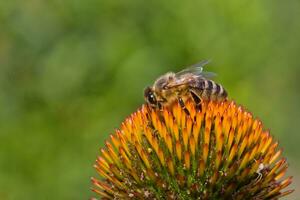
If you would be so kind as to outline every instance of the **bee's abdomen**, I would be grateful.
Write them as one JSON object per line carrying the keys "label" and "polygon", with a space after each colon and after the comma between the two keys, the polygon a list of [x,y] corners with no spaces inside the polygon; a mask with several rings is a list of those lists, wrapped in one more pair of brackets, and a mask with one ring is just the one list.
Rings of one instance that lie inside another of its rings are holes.
{"label": "bee's abdomen", "polygon": [[221,99],[225,99],[227,97],[227,93],[225,89],[219,84],[218,84],[211,80],[204,80],[204,90],[203,94],[206,98],[211,99],[216,99],[220,100]]}
{"label": "bee's abdomen", "polygon": [[201,77],[201,78],[195,80],[190,86],[194,93],[197,94],[200,99],[207,100],[223,100],[227,98],[227,93],[225,89],[219,84],[218,84],[211,80],[205,79]]}
{"label": "bee's abdomen", "polygon": [[219,93],[221,98],[227,98],[228,95],[226,90],[221,86],[222,90],[220,93]]}

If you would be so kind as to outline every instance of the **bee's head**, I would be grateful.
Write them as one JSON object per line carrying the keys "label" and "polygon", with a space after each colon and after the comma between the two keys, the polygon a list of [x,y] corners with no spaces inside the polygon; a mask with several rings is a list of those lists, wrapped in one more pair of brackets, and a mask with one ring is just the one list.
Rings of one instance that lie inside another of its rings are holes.
{"label": "bee's head", "polygon": [[151,87],[146,87],[144,91],[144,97],[147,103],[154,107],[157,106],[158,103],[157,100],[156,96],[154,92]]}

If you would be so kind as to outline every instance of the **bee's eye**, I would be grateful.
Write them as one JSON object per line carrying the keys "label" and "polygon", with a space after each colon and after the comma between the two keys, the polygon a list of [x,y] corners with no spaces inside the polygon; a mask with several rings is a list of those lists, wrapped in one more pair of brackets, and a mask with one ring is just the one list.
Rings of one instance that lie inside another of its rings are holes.
{"label": "bee's eye", "polygon": [[156,97],[155,96],[152,90],[148,87],[148,88],[145,89],[145,97],[148,103],[153,104],[151,105],[156,105],[157,103]]}
{"label": "bee's eye", "polygon": [[152,104],[156,104],[156,102],[157,104],[156,99],[153,93],[149,93],[148,98],[149,103]]}

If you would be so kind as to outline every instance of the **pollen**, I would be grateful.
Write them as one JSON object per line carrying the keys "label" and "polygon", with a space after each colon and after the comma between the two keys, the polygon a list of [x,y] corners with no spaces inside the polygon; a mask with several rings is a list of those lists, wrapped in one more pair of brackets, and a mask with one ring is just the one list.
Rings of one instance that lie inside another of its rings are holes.
{"label": "pollen", "polygon": [[192,100],[187,100],[184,109],[177,103],[159,110],[151,107],[146,104],[129,116],[105,143],[104,147],[100,149],[99,155],[94,166],[100,177],[92,179],[92,191],[102,199],[196,199],[200,197],[204,199],[277,199],[289,194],[294,191],[285,189],[292,183],[292,177],[285,177],[288,168],[287,161],[282,155],[282,149],[278,148],[278,143],[264,127],[262,122],[242,107],[229,100],[219,102],[213,101],[201,101],[201,111]]}

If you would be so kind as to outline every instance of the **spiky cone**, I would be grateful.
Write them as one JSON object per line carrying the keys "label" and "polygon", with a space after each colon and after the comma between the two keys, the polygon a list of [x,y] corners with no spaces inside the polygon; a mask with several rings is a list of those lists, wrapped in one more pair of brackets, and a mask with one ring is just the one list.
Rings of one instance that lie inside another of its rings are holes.
{"label": "spiky cone", "polygon": [[114,134],[110,135],[110,141],[106,141],[106,147],[102,148],[94,166],[102,179],[92,178],[93,190],[103,199],[244,199],[277,199],[283,196],[290,194],[292,190],[281,191],[291,183],[291,177],[283,178],[288,167],[286,159],[281,156],[282,150],[278,148],[278,143],[273,138],[268,131],[264,130],[262,123],[241,107],[237,105],[232,101],[214,102],[201,102],[201,111],[197,110],[195,105],[192,101],[188,101],[185,106],[189,112],[185,112],[176,102],[172,107],[159,110],[144,105],[123,122],[120,129],[116,130]]}

